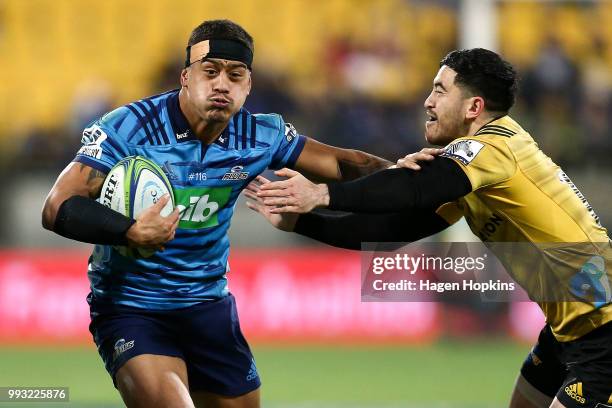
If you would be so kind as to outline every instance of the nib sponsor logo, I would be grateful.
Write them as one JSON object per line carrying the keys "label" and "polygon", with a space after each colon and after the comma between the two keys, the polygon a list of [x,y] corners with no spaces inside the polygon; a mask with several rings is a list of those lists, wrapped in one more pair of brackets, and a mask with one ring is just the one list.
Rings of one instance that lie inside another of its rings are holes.
{"label": "nib sponsor logo", "polygon": [[228,202],[231,192],[231,187],[214,188],[204,187],[197,188],[175,189],[176,208],[178,208],[181,215],[179,222],[179,228],[190,229],[194,229],[214,227],[219,224],[218,217],[218,213]]}

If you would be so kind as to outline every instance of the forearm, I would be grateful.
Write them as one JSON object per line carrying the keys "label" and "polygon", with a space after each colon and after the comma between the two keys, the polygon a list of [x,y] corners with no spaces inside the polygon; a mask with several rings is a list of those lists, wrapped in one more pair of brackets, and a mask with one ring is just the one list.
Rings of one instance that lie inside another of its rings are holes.
{"label": "forearm", "polygon": [[381,169],[387,168],[393,164],[387,160],[361,151],[349,149],[344,149],[324,144],[312,139],[308,138],[304,148],[295,165],[295,169],[302,173],[311,180],[319,182],[344,181],[354,180],[358,178],[375,172]]}
{"label": "forearm", "polygon": [[471,192],[471,184],[465,173],[452,160],[439,158],[430,163],[424,164],[422,170],[417,172],[406,169],[396,169],[384,170],[363,178],[345,183],[329,184],[326,198],[320,201],[324,206],[327,202],[328,209],[347,211],[375,213],[400,212],[408,210],[424,210],[430,208],[436,208],[444,203],[453,201]]}
{"label": "forearm", "polygon": [[128,241],[126,235],[127,231],[135,221],[111,209],[106,207],[93,199],[75,195],[64,201],[59,207],[53,225],[52,230],[58,234],[70,239],[94,244],[109,245],[127,245]]}
{"label": "forearm", "polygon": [[354,180],[359,178],[376,172],[380,170],[390,168],[388,167],[394,164],[384,159],[361,151],[353,150],[347,150],[342,156],[338,157],[338,172],[340,181],[347,181]]}
{"label": "forearm", "polygon": [[338,214],[331,212],[326,214],[318,211],[300,215],[295,227],[294,232],[337,247],[360,250],[362,242],[411,242],[434,234],[446,228],[449,224],[432,210],[408,213],[366,214],[351,213],[347,214]]}

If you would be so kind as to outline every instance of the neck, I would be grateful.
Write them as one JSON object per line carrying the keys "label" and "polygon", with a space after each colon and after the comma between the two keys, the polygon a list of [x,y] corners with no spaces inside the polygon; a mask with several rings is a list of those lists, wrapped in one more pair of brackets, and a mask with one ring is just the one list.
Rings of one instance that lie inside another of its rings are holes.
{"label": "neck", "polygon": [[480,115],[473,121],[471,123],[466,134],[469,135],[473,135],[484,126],[489,123],[505,115],[496,113],[495,113],[487,113],[489,114]]}
{"label": "neck", "polygon": [[206,144],[210,144],[216,140],[227,126],[228,122],[211,122],[206,120],[201,117],[189,102],[185,91],[182,88],[179,93],[179,108],[182,112],[187,120],[191,129],[195,133],[196,137]]}

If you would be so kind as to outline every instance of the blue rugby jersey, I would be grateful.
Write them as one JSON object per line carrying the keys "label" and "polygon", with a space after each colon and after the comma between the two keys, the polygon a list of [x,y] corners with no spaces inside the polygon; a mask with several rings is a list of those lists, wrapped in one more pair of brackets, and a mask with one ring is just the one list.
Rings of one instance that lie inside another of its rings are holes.
{"label": "blue rugby jersey", "polygon": [[178,91],[172,91],[126,105],[108,113],[84,130],[81,147],[74,160],[106,173],[121,159],[130,155],[140,155],[154,161],[164,170],[173,187],[176,205],[184,210],[174,239],[165,246],[165,250],[145,259],[126,258],[111,246],[96,245],[89,262],[88,272],[92,293],[96,302],[152,309],[173,309],[191,306],[200,302],[221,298],[228,294],[226,274],[228,270],[229,240],[227,234],[237,197],[248,183],[267,168],[276,169],[293,166],[305,144],[305,137],[300,135],[277,114],[251,114],[243,108],[233,116],[227,127],[213,144],[207,145],[199,141],[179,108]]}

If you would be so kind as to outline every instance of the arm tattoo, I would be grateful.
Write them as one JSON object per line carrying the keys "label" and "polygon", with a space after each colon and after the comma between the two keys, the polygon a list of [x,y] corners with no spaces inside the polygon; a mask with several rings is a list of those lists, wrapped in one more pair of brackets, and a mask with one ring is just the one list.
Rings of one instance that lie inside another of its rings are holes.
{"label": "arm tattoo", "polygon": [[96,197],[99,191],[102,186],[103,182],[106,177],[106,174],[98,170],[82,164],[80,164],[80,172],[89,171],[86,182],[87,188],[88,188],[90,197]]}
{"label": "arm tattoo", "polygon": [[105,179],[106,175],[103,173],[95,169],[92,169],[89,174],[87,181],[87,183],[88,185],[92,183],[92,181],[98,181],[95,179]]}
{"label": "arm tattoo", "polygon": [[340,173],[340,176],[343,181],[353,180],[372,173],[382,169],[385,169],[394,164],[386,160],[373,156],[366,156],[365,161],[359,162],[353,161],[346,159],[338,159],[338,169]]}

